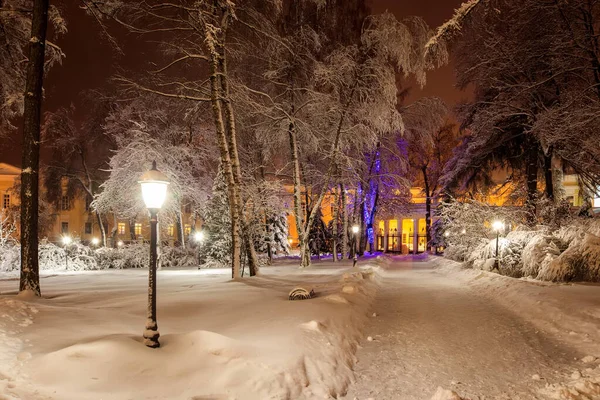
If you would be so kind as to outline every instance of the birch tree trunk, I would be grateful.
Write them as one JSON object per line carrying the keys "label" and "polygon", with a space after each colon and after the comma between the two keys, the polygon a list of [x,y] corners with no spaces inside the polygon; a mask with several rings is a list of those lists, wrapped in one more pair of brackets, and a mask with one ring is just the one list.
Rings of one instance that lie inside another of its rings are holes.
{"label": "birch tree trunk", "polygon": [[29,49],[24,102],[24,114],[22,164],[20,203],[21,213],[20,221],[21,233],[21,266],[19,291],[31,290],[36,296],[41,296],[39,277],[38,242],[39,171],[40,131],[41,108],[43,99],[43,81],[49,0],[34,0]]}
{"label": "birch tree trunk", "polygon": [[237,146],[237,133],[234,112],[230,97],[227,68],[226,55],[224,46],[219,46],[219,59],[220,81],[226,121],[225,127],[226,129],[228,149],[231,157],[231,165],[235,186],[234,192],[238,206],[237,210],[243,234],[245,238],[245,249],[249,266],[250,276],[254,276],[258,274],[259,270],[258,258],[254,246],[242,207],[241,188],[242,178],[239,158]]}
{"label": "birch tree trunk", "polygon": [[341,258],[344,258],[348,252],[348,219],[347,206],[346,208],[347,202],[347,197],[345,187],[343,184],[340,184],[341,203],[342,221],[342,231],[341,254]]}
{"label": "birch tree trunk", "polygon": [[333,235],[332,248],[333,258],[333,262],[338,262],[338,231],[339,209],[339,195],[337,186],[334,191],[334,210],[332,223]]}
{"label": "birch tree trunk", "polygon": [[293,170],[293,188],[294,210],[294,214],[297,228],[301,258],[301,265],[310,265],[310,256],[306,261],[305,256],[308,245],[305,234],[305,229],[301,198],[301,180],[299,154],[297,135],[294,124],[291,121],[288,128],[288,133],[290,146]]}
{"label": "birch tree trunk", "polygon": [[228,141],[225,129],[222,110],[219,63],[218,59],[219,55],[215,48],[212,47],[209,65],[210,69],[210,93],[213,116],[217,135],[217,140],[220,153],[220,159],[228,189],[228,196],[231,222],[232,246],[232,278],[236,279],[241,277],[240,273],[241,249],[241,229],[239,208],[237,190],[228,145]]}
{"label": "birch tree trunk", "polygon": [[107,246],[107,242],[106,233],[105,227],[100,213],[96,211],[96,215],[98,223],[99,229],[100,229],[102,246],[105,247]]}
{"label": "birch tree trunk", "polygon": [[177,212],[177,239],[181,248],[185,247],[185,237],[184,226],[183,221],[182,214],[179,210],[179,212]]}

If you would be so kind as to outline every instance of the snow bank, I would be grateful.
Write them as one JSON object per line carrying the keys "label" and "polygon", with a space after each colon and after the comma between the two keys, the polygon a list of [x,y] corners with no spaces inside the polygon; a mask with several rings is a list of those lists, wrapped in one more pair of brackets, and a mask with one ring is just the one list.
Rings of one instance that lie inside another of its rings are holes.
{"label": "snow bank", "polygon": [[[340,269],[339,264],[318,263],[310,269],[300,270],[294,265],[264,268],[262,276],[235,282],[229,280],[230,270],[161,270],[158,274],[158,321],[161,345],[159,349],[147,349],[141,342],[145,313],[147,273],[139,270],[100,271],[55,276],[42,281],[46,299],[32,299],[33,304],[41,311],[35,317],[33,327],[18,335],[24,341],[19,343],[33,358],[7,373],[15,386],[0,394],[11,393],[30,399],[90,400],[99,398],[122,399],[243,399],[248,400],[329,398],[343,396],[352,380],[355,355],[376,287],[376,276],[372,268]],[[317,298],[301,301],[287,301],[287,292],[297,285],[315,289]],[[0,281],[0,291],[12,283]],[[4,332],[11,337],[12,321]],[[9,298],[16,304],[29,305],[21,300]],[[8,342],[0,341],[0,355]],[[6,358],[15,359],[15,350]]]}

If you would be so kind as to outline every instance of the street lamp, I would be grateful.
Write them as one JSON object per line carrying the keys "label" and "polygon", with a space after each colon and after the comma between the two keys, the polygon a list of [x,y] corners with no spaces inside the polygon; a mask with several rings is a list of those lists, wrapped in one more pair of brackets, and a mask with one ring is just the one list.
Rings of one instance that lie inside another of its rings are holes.
{"label": "street lamp", "polygon": [[64,246],[65,254],[65,261],[66,269],[68,269],[68,258],[67,247],[70,243],[71,245],[72,239],[68,236],[63,236],[62,238],[62,242]]}
{"label": "street lamp", "polygon": [[494,269],[499,271],[499,258],[498,260],[499,254],[499,235],[502,230],[504,230],[505,226],[505,224],[501,221],[497,220],[492,223],[492,227],[495,232],[497,233],[496,244],[495,258]]}
{"label": "street lamp", "polygon": [[150,214],[150,228],[151,233],[150,244],[150,254],[149,277],[147,319],[143,336],[145,345],[152,348],[157,348],[161,345],[158,340],[160,335],[158,331],[156,316],[156,278],[157,256],[157,215],[166,198],[167,188],[169,182],[167,176],[157,170],[155,161],[153,160],[152,169],[144,173],[141,177],[139,182],[141,186],[143,200]]}
{"label": "street lamp", "polygon": [[204,233],[201,231],[196,231],[194,235],[194,240],[199,243],[203,241],[204,239]]}
{"label": "street lamp", "polygon": [[99,244],[99,239],[97,238],[92,238],[91,242],[93,246],[98,246]]}
{"label": "street lamp", "polygon": [[354,225],[352,228],[352,231],[354,235],[354,248],[353,267],[355,267],[357,263],[358,242],[358,234],[360,229],[358,225]]}
{"label": "street lamp", "polygon": [[124,242],[120,240],[117,242],[117,246],[120,247],[122,247],[124,244]]}

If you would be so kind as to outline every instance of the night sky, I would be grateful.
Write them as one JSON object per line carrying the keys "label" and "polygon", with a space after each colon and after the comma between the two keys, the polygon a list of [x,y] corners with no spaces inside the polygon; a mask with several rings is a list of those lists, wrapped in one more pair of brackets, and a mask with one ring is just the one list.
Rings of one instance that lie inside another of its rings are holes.
{"label": "night sky", "polygon": [[[78,94],[85,90],[106,87],[107,81],[117,70],[117,65],[122,64],[128,69],[134,69],[143,52],[135,49],[135,38],[123,31],[115,33],[118,37],[125,39],[126,55],[113,55],[114,51],[107,42],[98,32],[98,25],[80,9],[76,1],[65,1],[62,8],[67,19],[69,32],[58,41],[66,56],[62,66],[55,66],[48,75],[45,86],[46,94],[45,109],[52,111],[78,101]],[[372,0],[371,4],[374,14],[389,10],[399,18],[415,15],[423,17],[430,26],[437,27],[451,16],[454,9],[460,5],[463,0]],[[468,96],[454,88],[454,78],[452,64],[429,74],[427,86],[422,90],[416,85],[411,83],[411,101],[423,96],[438,96],[452,105]],[[20,164],[20,151],[15,151],[19,146],[18,142],[5,141],[0,152],[0,160],[18,165]]]}

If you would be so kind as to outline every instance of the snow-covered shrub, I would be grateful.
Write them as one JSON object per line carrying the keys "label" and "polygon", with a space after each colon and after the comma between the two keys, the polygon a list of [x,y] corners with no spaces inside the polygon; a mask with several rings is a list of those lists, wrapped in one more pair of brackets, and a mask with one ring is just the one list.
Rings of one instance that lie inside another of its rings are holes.
{"label": "snow-covered shrub", "polygon": [[[537,231],[514,230],[505,237],[498,238],[498,267],[501,274],[514,277],[519,277],[523,276],[523,265],[522,254],[525,247],[538,233]],[[495,263],[489,260],[495,260],[496,256],[496,238],[480,244],[476,249],[472,251],[467,259],[467,264],[476,269],[490,270]]]}
{"label": "snow-covered shrub", "polygon": [[522,258],[523,266],[522,270],[523,276],[537,277],[540,271],[548,268],[549,264],[557,258],[566,247],[560,238],[541,233],[532,238],[525,246],[522,253]]}
{"label": "snow-covered shrub", "polygon": [[163,247],[161,257],[161,266],[163,267],[172,268],[176,267],[180,268],[189,267],[198,267],[198,262],[197,249],[193,249],[178,247]]}
{"label": "snow-covered shrub", "polygon": [[98,268],[93,252],[89,248],[78,243],[74,243],[66,247],[60,247],[46,241],[42,241],[39,246],[39,262],[40,270],[45,271],[65,270],[74,271],[93,270]]}
{"label": "snow-covered shrub", "polygon": [[542,266],[537,276],[537,279],[548,281],[561,282],[570,281],[575,279],[585,267],[584,259],[582,255],[582,247],[580,241],[573,241],[567,250],[565,251],[549,263]]}
{"label": "snow-covered shrub", "polygon": [[20,263],[20,246],[8,243],[0,246],[0,272],[10,272],[19,269]]}

